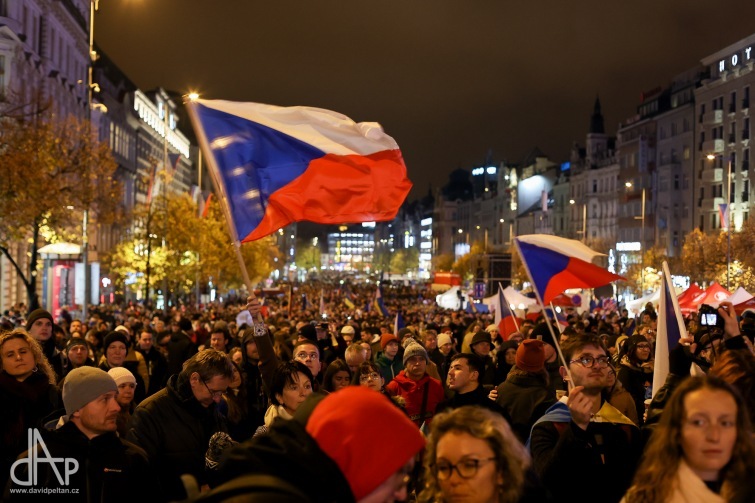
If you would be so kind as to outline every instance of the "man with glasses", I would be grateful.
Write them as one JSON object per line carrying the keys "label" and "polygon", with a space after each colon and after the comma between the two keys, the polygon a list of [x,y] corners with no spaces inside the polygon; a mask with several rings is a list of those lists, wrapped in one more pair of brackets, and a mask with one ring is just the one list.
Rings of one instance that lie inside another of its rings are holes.
{"label": "man with glasses", "polygon": [[554,405],[534,424],[528,444],[532,455],[533,465],[541,480],[555,498],[569,500],[574,498],[574,482],[589,476],[589,492],[601,502],[619,502],[630,485],[641,451],[640,432],[632,421],[603,399],[601,392],[606,385],[609,359],[598,338],[590,334],[581,334],[570,339],[561,349],[569,369],[561,367],[561,374],[564,379],[571,382],[569,394]]}
{"label": "man with glasses", "polygon": [[316,379],[321,369],[320,353],[317,345],[311,341],[305,339],[296,343],[293,349],[294,360],[299,362],[308,367],[314,379]]}
{"label": "man with glasses", "polygon": [[199,482],[200,486],[206,483],[204,472],[205,454],[211,436],[218,431],[227,431],[225,422],[216,408],[233,377],[233,366],[226,354],[213,349],[206,349],[187,360],[181,372],[170,377],[166,387],[142,402],[135,411],[132,418],[127,439],[143,448],[147,453],[163,486],[163,497],[156,500],[181,500],[186,498],[180,476],[187,473],[193,475]]}

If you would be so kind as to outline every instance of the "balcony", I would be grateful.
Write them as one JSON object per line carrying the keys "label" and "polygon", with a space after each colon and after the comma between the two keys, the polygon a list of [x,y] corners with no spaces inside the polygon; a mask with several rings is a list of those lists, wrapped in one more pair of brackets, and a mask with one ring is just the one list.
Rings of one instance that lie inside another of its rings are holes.
{"label": "balcony", "polygon": [[724,204],[724,198],[720,197],[716,197],[712,198],[710,197],[706,197],[699,200],[699,209],[704,211],[707,210],[713,210],[718,211],[719,205]]}
{"label": "balcony", "polygon": [[701,151],[706,154],[716,154],[724,152],[725,143],[723,139],[710,139],[712,140],[707,140],[701,143]]}
{"label": "balcony", "polygon": [[712,110],[702,115],[702,123],[708,125],[713,125],[722,124],[724,114],[723,110]]}
{"label": "balcony", "polygon": [[703,171],[702,169],[700,178],[701,182],[705,184],[710,183],[722,182],[724,177],[724,168],[710,168],[706,167]]}

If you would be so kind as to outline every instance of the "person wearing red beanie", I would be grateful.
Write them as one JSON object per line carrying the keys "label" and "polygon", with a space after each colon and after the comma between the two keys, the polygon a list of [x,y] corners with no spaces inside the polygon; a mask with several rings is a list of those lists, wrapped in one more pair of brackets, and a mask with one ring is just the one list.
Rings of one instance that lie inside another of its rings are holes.
{"label": "person wearing red beanie", "polygon": [[391,333],[382,334],[381,341],[382,352],[377,358],[376,363],[380,369],[386,385],[390,383],[404,368],[403,360],[397,357],[399,349],[399,341],[397,336]]}
{"label": "person wearing red beanie", "polygon": [[[319,403],[307,422],[306,429],[318,445],[339,467],[349,484],[357,502],[368,501],[386,501],[388,496],[406,489],[403,484],[404,475],[410,472],[414,456],[424,447],[425,440],[416,427],[401,410],[393,405],[380,394],[365,387],[353,386],[331,394]],[[362,453],[369,453],[369,469],[366,465]],[[390,438],[391,449],[385,449],[386,438]]]}
{"label": "person wearing red beanie", "polygon": [[239,497],[248,502],[327,503],[377,503],[406,500],[408,476],[413,470],[415,458],[425,445],[424,438],[417,428],[390,399],[378,392],[363,386],[351,386],[326,395],[313,394],[298,408],[292,420],[274,422],[266,435],[255,436],[252,440],[228,449],[216,480],[220,485],[208,493],[203,494],[199,501],[225,501],[233,497]]}

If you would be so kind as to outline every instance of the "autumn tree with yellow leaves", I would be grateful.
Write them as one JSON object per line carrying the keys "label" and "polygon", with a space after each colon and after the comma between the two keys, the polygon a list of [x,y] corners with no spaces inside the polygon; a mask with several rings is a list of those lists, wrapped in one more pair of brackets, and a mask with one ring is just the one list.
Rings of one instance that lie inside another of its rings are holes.
{"label": "autumn tree with yellow leaves", "polygon": [[[108,145],[96,139],[89,121],[73,117],[63,120],[41,114],[16,118],[5,117],[0,120],[0,253],[6,256],[26,288],[29,308],[34,309],[39,306],[36,290],[40,258],[37,250],[47,241],[56,242],[67,233],[81,235],[80,227],[82,211],[89,211],[90,221],[106,224],[116,222],[122,215],[119,206],[121,189],[114,177],[117,166]],[[25,243],[30,260],[28,269],[17,263],[12,249],[20,243]]]}
{"label": "autumn tree with yellow leaves", "polygon": [[[143,206],[136,209],[134,215],[136,221],[150,222],[149,231],[145,228],[136,229],[132,239],[123,242],[103,259],[117,288],[143,291],[147,299],[149,290],[165,281],[172,296],[179,297],[191,294],[195,289],[197,279],[202,285],[211,282],[222,290],[242,287],[243,279],[231,238],[220,205],[214,201],[210,206],[205,217],[199,216],[197,205],[188,194],[169,194],[154,203],[151,208]],[[272,238],[268,237],[241,245],[242,256],[253,284],[269,275],[276,267],[282,257]],[[148,264],[151,269],[148,282],[147,272]],[[129,277],[133,282],[126,284]]]}

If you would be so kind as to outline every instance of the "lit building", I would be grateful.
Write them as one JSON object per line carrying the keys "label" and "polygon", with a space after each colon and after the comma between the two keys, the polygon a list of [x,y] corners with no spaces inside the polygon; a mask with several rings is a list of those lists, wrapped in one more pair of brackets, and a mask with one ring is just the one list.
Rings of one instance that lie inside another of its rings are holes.
{"label": "lit building", "polygon": [[695,167],[700,181],[697,210],[697,226],[706,232],[725,228],[725,222],[721,222],[722,205],[730,203],[730,217],[733,230],[739,230],[743,222],[748,219],[752,203],[749,197],[751,181],[749,177],[751,141],[753,137],[752,120],[749,114],[751,89],[755,88],[755,73],[753,69],[755,62],[755,34],[702,59],[702,64],[707,74],[695,92],[697,147],[695,151]]}
{"label": "lit building", "polygon": [[[54,2],[47,0],[26,0],[22,1],[0,1],[0,116],[10,111],[20,115],[48,107],[54,116],[61,117],[75,116],[84,117],[87,113],[87,71],[89,60],[88,34],[89,0],[70,0],[63,2]],[[4,311],[19,302],[27,302],[26,288],[8,259],[3,254],[0,258],[0,310]],[[9,252],[21,270],[29,270],[29,243],[25,241],[8,243]],[[74,257],[64,256],[71,272],[71,283],[63,284],[64,288],[73,285]],[[43,281],[37,280],[37,292],[44,301]],[[31,243],[40,247],[45,243]]]}
{"label": "lit building", "polygon": [[373,258],[375,251],[375,242],[374,223],[366,223],[340,227],[338,232],[329,233],[327,237],[329,262],[328,267],[338,271],[351,272],[360,272],[371,273]]}

